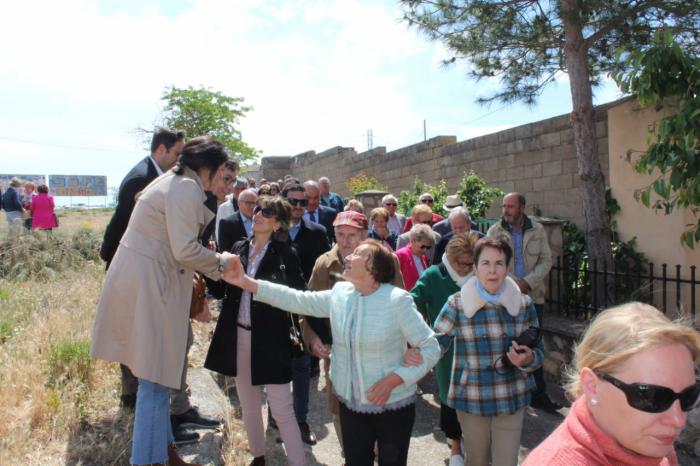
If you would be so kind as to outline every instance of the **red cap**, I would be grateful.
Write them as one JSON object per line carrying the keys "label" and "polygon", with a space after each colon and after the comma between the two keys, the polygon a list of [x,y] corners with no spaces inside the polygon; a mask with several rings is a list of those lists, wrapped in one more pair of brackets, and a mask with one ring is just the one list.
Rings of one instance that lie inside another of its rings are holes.
{"label": "red cap", "polygon": [[338,213],[333,223],[334,228],[335,227],[344,225],[363,230],[368,230],[368,222],[366,217],[361,213],[351,210]]}

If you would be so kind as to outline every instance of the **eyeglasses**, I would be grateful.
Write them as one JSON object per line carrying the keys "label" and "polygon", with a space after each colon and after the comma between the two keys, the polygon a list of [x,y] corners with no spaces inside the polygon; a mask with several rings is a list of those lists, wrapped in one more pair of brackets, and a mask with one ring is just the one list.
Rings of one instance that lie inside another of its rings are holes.
{"label": "eyeglasses", "polygon": [[420,245],[420,249],[423,250],[427,250],[431,248],[433,246],[431,245]]}
{"label": "eyeglasses", "polygon": [[456,261],[456,264],[461,268],[467,269],[472,269],[474,265],[474,262],[466,262]]}
{"label": "eyeglasses", "polygon": [[396,207],[397,205],[397,203],[386,202],[388,203],[384,203],[384,205],[389,206],[391,206]]}
{"label": "eyeglasses", "polygon": [[271,192],[269,191],[259,191],[258,193],[259,197],[261,195],[271,195]]}
{"label": "eyeglasses", "polygon": [[700,380],[678,393],[667,387],[649,384],[635,383],[628,384],[606,373],[595,371],[596,375],[602,379],[610,383],[622,391],[625,395],[628,404],[632,407],[641,411],[651,413],[660,413],[668,410],[677,398],[680,402],[681,409],[686,412],[690,411],[697,406],[700,395]]}
{"label": "eyeglasses", "polygon": [[262,207],[258,205],[254,208],[253,213],[253,215],[260,213],[263,217],[268,219],[276,217],[275,216],[275,210],[271,207]]}
{"label": "eyeglasses", "polygon": [[433,204],[434,202],[434,200],[432,199],[421,199],[420,202],[426,204]]}
{"label": "eyeglasses", "polygon": [[429,225],[433,225],[434,222],[431,220],[428,220],[420,222],[422,224]]}
{"label": "eyeglasses", "polygon": [[288,198],[287,201],[293,206],[299,206],[304,207],[308,206],[308,199],[302,199]]}

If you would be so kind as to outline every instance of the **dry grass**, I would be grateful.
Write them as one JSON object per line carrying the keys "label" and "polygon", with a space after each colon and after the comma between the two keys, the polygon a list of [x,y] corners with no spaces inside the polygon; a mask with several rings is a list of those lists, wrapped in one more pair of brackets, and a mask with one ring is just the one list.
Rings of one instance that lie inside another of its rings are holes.
{"label": "dry grass", "polygon": [[[0,280],[0,398],[0,465],[14,465],[41,466],[49,464],[84,465],[129,465],[133,414],[119,410],[120,380],[118,366],[113,363],[91,360],[85,354],[86,346],[90,340],[93,318],[104,275],[102,262],[82,260],[78,264],[55,273],[39,273],[26,277],[12,275]],[[64,240],[79,231],[93,230],[100,237],[112,211],[95,210],[91,211],[65,211],[60,214],[61,227],[52,234]],[[227,465],[244,465],[249,459],[246,436],[239,416],[234,416],[234,409],[227,409],[224,436],[223,454]],[[214,324],[195,323],[195,343],[190,354],[190,366],[201,367],[207,350]],[[0,215],[0,243],[6,237],[6,224],[4,215]],[[35,245],[38,240],[25,237],[23,241]]]}

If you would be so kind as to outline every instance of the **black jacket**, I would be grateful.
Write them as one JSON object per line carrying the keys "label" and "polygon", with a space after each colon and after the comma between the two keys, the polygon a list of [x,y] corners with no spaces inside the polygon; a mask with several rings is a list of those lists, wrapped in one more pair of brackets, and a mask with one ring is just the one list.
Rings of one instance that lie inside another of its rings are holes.
{"label": "black jacket", "polygon": [[294,240],[290,240],[298,254],[304,278],[308,283],[315,263],[317,258],[324,253],[330,250],[330,245],[327,237],[325,228],[321,225],[302,218],[300,224],[300,228]]}
{"label": "black jacket", "polygon": [[154,164],[150,157],[146,157],[134,167],[130,171],[123,180],[120,186],[118,196],[118,203],[114,214],[106,228],[100,252],[100,257],[106,262],[108,267],[119,245],[121,239],[126,229],[136,201],[136,195],[140,192],[152,181],[159,175]]}
{"label": "black jacket", "polygon": [[[287,312],[263,303],[251,299],[251,358],[251,376],[253,385],[276,384],[290,383],[292,376],[291,368],[292,352],[289,336],[290,316]],[[230,285],[224,285],[225,295],[222,308],[204,365],[208,369],[230,376],[236,376],[238,316],[242,293],[240,288]],[[255,277],[277,283],[282,283],[297,289],[304,289],[305,286],[296,253],[288,243],[271,241],[261,262]],[[240,255],[244,270],[247,266],[250,240],[242,240],[233,245],[232,253]],[[281,271],[280,256],[285,267],[286,284]],[[218,294],[212,289],[213,294]]]}
{"label": "black jacket", "polygon": [[329,207],[319,205],[317,210],[318,214],[318,221],[317,223],[321,225],[326,229],[326,233],[329,243],[332,244],[335,242],[335,239],[333,223],[337,214],[335,210]]}
{"label": "black jacket", "polygon": [[235,243],[243,239],[247,239],[246,231],[241,217],[241,213],[238,211],[227,217],[220,219],[219,222],[218,248],[219,252],[230,252]]}
{"label": "black jacket", "polygon": [[1,204],[3,209],[8,212],[19,211],[23,211],[24,209],[21,204],[22,203],[17,201],[17,191],[12,187],[8,187],[6,191],[2,195],[2,200]]}

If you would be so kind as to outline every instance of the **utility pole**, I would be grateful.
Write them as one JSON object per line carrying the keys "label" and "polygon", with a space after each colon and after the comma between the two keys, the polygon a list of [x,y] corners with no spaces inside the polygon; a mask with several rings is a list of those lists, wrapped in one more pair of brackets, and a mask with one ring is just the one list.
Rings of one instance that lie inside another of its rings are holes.
{"label": "utility pole", "polygon": [[426,121],[424,118],[423,123],[424,141],[427,141],[427,134]]}
{"label": "utility pole", "polygon": [[371,150],[373,147],[373,134],[371,129],[368,129],[367,132],[367,140],[368,150]]}

